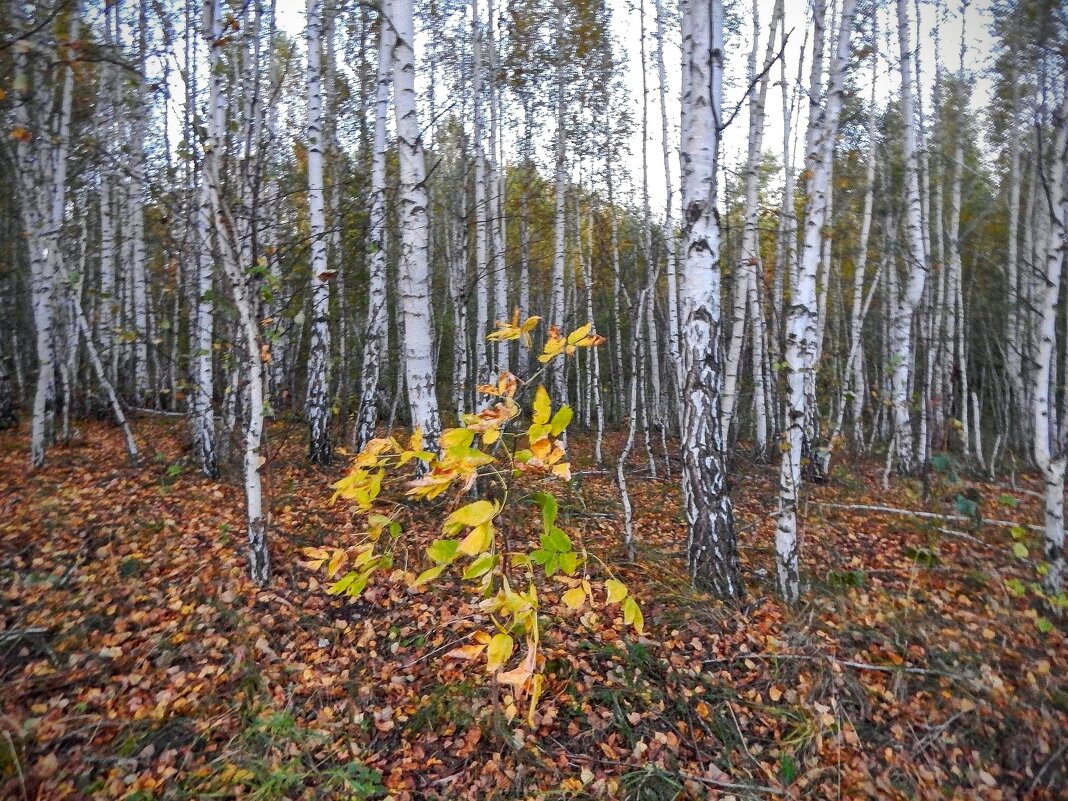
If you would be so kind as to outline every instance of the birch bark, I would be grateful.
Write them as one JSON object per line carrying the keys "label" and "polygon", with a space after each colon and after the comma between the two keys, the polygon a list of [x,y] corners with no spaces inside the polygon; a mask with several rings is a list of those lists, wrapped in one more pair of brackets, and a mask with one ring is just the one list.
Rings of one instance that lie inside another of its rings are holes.
{"label": "birch bark", "polygon": [[329,326],[330,290],[327,256],[327,236],[324,206],[323,126],[321,85],[322,0],[307,0],[307,71],[306,75],[308,156],[307,160],[311,271],[310,283],[312,320],[309,353],[306,406],[309,428],[309,456],[312,463],[324,465],[331,461],[329,383],[330,330]]}
{"label": "birch bark", "polygon": [[816,279],[826,219],[832,156],[844,89],[844,72],[848,59],[855,0],[843,0],[835,49],[830,66],[826,94],[821,91],[822,38],[826,8],[823,0],[814,2],[815,41],[809,93],[813,103],[807,138],[806,171],[808,175],[804,241],[800,268],[792,287],[791,305],[787,317],[786,359],[788,388],[787,421],[780,473],[780,491],[778,521],[776,533],[776,554],[780,591],[788,602],[795,603],[800,595],[799,546],[797,534],[797,508],[804,460],[812,461],[812,450],[816,434],[815,382],[818,314],[816,294]]}
{"label": "birch bark", "polygon": [[436,449],[440,426],[432,355],[433,343],[429,280],[429,219],[427,198],[425,160],[416,103],[413,0],[391,0],[389,8],[395,34],[392,53],[394,88],[394,105],[400,168],[399,206],[398,215],[401,230],[400,293],[404,324],[404,362],[412,427],[422,429],[429,449]]}
{"label": "birch bark", "polygon": [[[355,430],[355,447],[359,450],[374,437],[378,416],[378,396],[384,347],[384,338],[388,316],[386,278],[386,197],[387,121],[391,77],[391,57],[393,46],[393,33],[387,7],[380,14],[377,60],[377,76],[371,181],[371,206],[369,216],[368,249],[369,277],[368,306],[361,367],[361,394]],[[455,335],[462,339],[463,330]]]}
{"label": "birch bark", "polygon": [[910,473],[916,468],[914,452],[914,436],[910,409],[909,384],[913,371],[912,329],[913,317],[922,297],[929,266],[927,262],[920,192],[918,137],[907,0],[897,0],[898,34],[900,55],[901,93],[901,106],[904,125],[904,151],[906,202],[905,221],[906,234],[907,276],[896,302],[891,324],[892,353],[891,358],[892,380],[892,399],[896,452],[899,468],[902,472]]}
{"label": "birch bark", "polygon": [[720,388],[722,364],[720,349],[720,316],[721,286],[718,261],[720,240],[716,212],[723,67],[723,8],[721,0],[682,0],[682,64],[683,82],[681,140],[684,281],[681,293],[682,346],[686,371],[682,418],[683,491],[689,530],[687,554],[694,585],[710,590],[723,599],[734,599],[744,594],[738,564],[733,510],[727,489],[723,437],[720,421]]}

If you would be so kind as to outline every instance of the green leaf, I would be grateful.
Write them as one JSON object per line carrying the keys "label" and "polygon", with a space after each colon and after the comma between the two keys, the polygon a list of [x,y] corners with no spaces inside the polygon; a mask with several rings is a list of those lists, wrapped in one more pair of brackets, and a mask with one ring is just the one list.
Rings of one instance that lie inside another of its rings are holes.
{"label": "green leaf", "polygon": [[442,448],[446,450],[456,447],[466,448],[471,446],[475,433],[473,430],[465,428],[453,428],[445,431],[440,438],[439,443]]}
{"label": "green leaf", "polygon": [[370,577],[376,568],[373,567],[368,570],[360,574],[348,587],[346,591],[347,595],[353,598],[357,598],[366,588]]}
{"label": "green leaf", "polygon": [[346,591],[353,583],[357,579],[359,574],[351,570],[344,576],[327,589],[327,594],[332,595],[337,595]]}
{"label": "green leaf", "polygon": [[558,553],[565,553],[572,550],[572,543],[568,535],[561,529],[553,526],[544,537],[543,546]]}
{"label": "green leaf", "polygon": [[443,572],[445,565],[439,565],[428,569],[419,575],[411,585],[412,588],[420,587],[435,579]]}
{"label": "green leaf", "polygon": [[1036,626],[1041,633],[1046,634],[1053,630],[1054,627],[1051,621],[1044,617],[1041,616],[1036,619]]}
{"label": "green leaf", "polygon": [[497,556],[489,553],[484,553],[468,565],[463,574],[463,579],[474,579],[479,578],[493,569],[497,562]]}
{"label": "green leaf", "polygon": [[427,556],[434,562],[439,565],[446,565],[455,559],[459,552],[459,540],[449,539],[447,540],[435,540],[427,550]]}
{"label": "green leaf", "polygon": [[549,558],[544,565],[545,573],[547,577],[551,577],[559,571],[560,567],[560,560],[558,555],[554,553]]}
{"label": "green leaf", "polygon": [[1020,503],[1018,499],[1011,495],[1002,493],[998,498],[998,502],[1002,505],[1012,508],[1018,507]]}
{"label": "green leaf", "polygon": [[937,554],[925,548],[914,548],[910,547],[905,549],[905,554],[917,564],[926,567],[931,567],[939,563],[939,559]]}
{"label": "green leaf", "polygon": [[553,416],[550,422],[550,432],[553,437],[557,436],[565,430],[573,418],[573,412],[570,406],[564,404]]}
{"label": "green leaf", "polygon": [[535,493],[531,496],[533,501],[542,509],[543,530],[548,533],[552,528],[555,522],[558,511],[558,505],[554,496],[544,491],[540,491]]}
{"label": "green leaf", "polygon": [[779,777],[784,785],[790,785],[795,781],[798,771],[796,762],[791,754],[784,754],[780,757],[779,772]]}
{"label": "green leaf", "polygon": [[954,502],[955,509],[961,514],[977,521],[979,518],[979,507],[977,503],[961,494],[958,494]]}
{"label": "green leaf", "polygon": [[581,556],[577,553],[573,551],[559,554],[558,559],[561,571],[566,574],[571,575],[575,573],[579,566],[581,561]]}
{"label": "green leaf", "polygon": [[1018,579],[1014,578],[1005,581],[1006,588],[1014,597],[1022,597],[1026,592],[1026,588],[1023,582]]}
{"label": "green leaf", "polygon": [[530,553],[530,559],[537,564],[544,566],[555,556],[552,552],[543,548],[540,548]]}
{"label": "green leaf", "polygon": [[1009,531],[1013,540],[1018,541],[1024,539],[1027,535],[1027,530],[1020,526],[1012,526]]}
{"label": "green leaf", "polygon": [[1015,557],[1019,559],[1025,559],[1029,556],[1028,548],[1021,542],[1015,542],[1013,545],[1012,550]]}

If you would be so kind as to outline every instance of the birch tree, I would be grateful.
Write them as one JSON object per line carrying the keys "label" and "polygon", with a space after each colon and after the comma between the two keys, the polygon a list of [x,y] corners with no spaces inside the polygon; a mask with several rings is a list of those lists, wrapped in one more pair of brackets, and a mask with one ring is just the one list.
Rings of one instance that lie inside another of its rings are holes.
{"label": "birch tree", "polygon": [[241,368],[245,382],[244,477],[249,565],[252,579],[258,584],[266,584],[270,577],[270,561],[267,545],[266,521],[264,516],[261,468],[265,460],[261,453],[264,424],[264,384],[263,367],[264,345],[255,311],[252,276],[245,261],[234,215],[224,194],[220,174],[220,163],[225,147],[226,113],[226,97],[223,91],[222,48],[226,45],[222,0],[204,0],[202,33],[208,57],[209,91],[208,120],[203,158],[205,185],[211,204],[214,226],[224,268],[237,310],[241,351]]}
{"label": "birch tree", "polygon": [[901,109],[904,131],[904,178],[906,195],[905,218],[906,252],[906,277],[896,301],[891,326],[892,404],[894,412],[894,435],[896,458],[901,471],[908,474],[915,469],[914,438],[910,408],[909,385],[913,369],[912,333],[913,317],[922,298],[929,266],[927,262],[920,191],[918,131],[907,0],[897,0],[899,59],[901,79]]}
{"label": "birch tree", "polygon": [[429,284],[429,217],[427,202],[425,159],[416,104],[413,0],[390,0],[388,13],[392,19],[395,36],[392,52],[395,116],[400,166],[399,207],[398,214],[401,230],[400,276],[399,288],[404,328],[404,363],[412,427],[422,429],[429,447],[435,447],[440,428],[432,354],[433,342]]}
{"label": "birch tree", "polygon": [[324,208],[323,130],[321,76],[322,0],[307,0],[307,83],[308,195],[310,229],[312,334],[309,351],[306,409],[310,433],[310,460],[317,464],[327,464],[331,461],[329,383],[328,369],[330,350],[330,274],[327,263],[327,235]]}
{"label": "birch tree", "polygon": [[374,435],[378,413],[378,394],[385,345],[384,340],[388,318],[386,284],[386,194],[387,120],[390,92],[393,33],[387,10],[383,9],[380,15],[374,111],[374,124],[371,178],[371,201],[367,249],[369,269],[368,306],[364,339],[361,372],[361,393],[355,430],[355,447],[360,450]]}
{"label": "birch tree", "polygon": [[[14,15],[15,23],[27,33],[14,41],[15,61],[14,88],[20,100],[16,107],[11,137],[15,142],[16,173],[21,199],[20,208],[29,257],[30,279],[38,371],[32,405],[30,462],[33,467],[41,467],[53,436],[56,390],[56,353],[54,337],[57,311],[61,229],[64,222],[67,190],[67,167],[74,86],[74,73],[69,43],[61,46],[59,34],[48,36],[49,28],[58,28],[62,14],[52,19],[32,20],[19,13],[21,6]],[[70,29],[69,42],[77,39],[80,22],[81,4],[75,3],[69,13]]]}
{"label": "birch tree", "polygon": [[683,357],[686,370],[682,419],[683,492],[689,531],[687,556],[694,583],[725,599],[739,598],[743,593],[738,562],[733,510],[727,489],[723,436],[720,424],[720,389],[722,362],[720,350],[720,315],[721,287],[718,264],[720,241],[716,212],[723,67],[723,8],[721,0],[682,0],[683,87],[681,137],[683,236],[683,282],[680,307]]}
{"label": "birch tree", "polygon": [[813,6],[815,32],[813,59],[810,77],[811,114],[806,149],[806,197],[804,239],[799,270],[791,284],[791,298],[787,318],[786,353],[788,394],[787,403],[787,428],[783,435],[776,542],[776,560],[780,591],[788,602],[795,603],[800,595],[799,545],[797,533],[797,509],[804,462],[812,463],[816,426],[815,384],[818,314],[816,298],[816,277],[824,234],[834,146],[841,111],[845,69],[848,59],[855,0],[843,0],[840,23],[828,76],[826,93],[821,91],[822,40],[826,8],[823,0],[816,0]]}
{"label": "birch tree", "polygon": [[1044,581],[1046,589],[1052,596],[1063,591],[1065,558],[1064,543],[1064,498],[1066,466],[1068,462],[1068,408],[1057,409],[1055,389],[1056,366],[1054,361],[1058,302],[1068,239],[1068,195],[1065,190],[1065,182],[1068,177],[1068,73],[1066,73],[1060,106],[1052,116],[1054,141],[1048,164],[1041,176],[1049,218],[1044,253],[1044,264],[1037,278],[1036,323],[1034,358],[1034,456],[1045,486],[1045,557],[1047,572]]}

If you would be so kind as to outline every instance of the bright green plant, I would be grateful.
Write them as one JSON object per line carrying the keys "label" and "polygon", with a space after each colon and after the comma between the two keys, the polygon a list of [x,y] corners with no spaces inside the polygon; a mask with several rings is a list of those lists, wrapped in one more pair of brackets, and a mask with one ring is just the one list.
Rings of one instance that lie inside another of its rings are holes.
{"label": "bright green plant", "polygon": [[[1033,596],[1056,615],[1061,615],[1068,606],[1068,598],[1064,592],[1053,594],[1047,592],[1040,581],[1025,582],[1017,578],[1004,580],[1008,592],[1015,597],[1023,597],[1029,594]],[[1026,542],[1028,535],[1027,529],[1021,526],[1013,526],[1008,530],[1013,541],[1011,550],[1015,559],[1022,561],[1030,561],[1030,552]],[[1036,614],[1034,619],[1036,626],[1041,633],[1048,634],[1053,628],[1053,624],[1048,618]],[[1049,571],[1049,565],[1043,561],[1035,565],[1036,576],[1043,579]]]}
{"label": "bright green plant", "polygon": [[[447,655],[453,658],[484,662],[485,671],[513,693],[505,713],[512,718],[519,698],[529,697],[528,719],[533,713],[543,686],[538,654],[542,623],[540,598],[534,579],[540,574],[562,588],[558,601],[572,611],[599,603],[620,606],[624,624],[643,632],[643,616],[638,603],[604,563],[592,556],[558,524],[558,501],[546,488],[524,496],[541,510],[539,546],[530,550],[509,548],[500,526],[523,496],[516,479],[524,475],[536,482],[568,482],[572,476],[562,437],[572,419],[572,409],[565,404],[554,411],[544,386],[537,383],[529,411],[529,426],[518,426],[524,410],[517,399],[536,382],[541,372],[524,382],[505,370],[494,384],[479,385],[479,393],[497,399],[480,412],[462,415],[462,426],[443,430],[434,452],[417,429],[404,445],[393,436],[371,440],[353,460],[348,474],[334,485],[335,497],[353,502],[366,520],[365,540],[354,548],[305,548],[309,568],[325,569],[328,577],[336,580],[326,592],[358,598],[377,574],[391,570],[410,506],[382,497],[383,480],[407,468],[413,472],[406,491],[408,498],[427,501],[451,492],[454,506],[441,525],[441,535],[425,551],[430,566],[409,580],[412,589],[430,585],[447,571],[459,576],[469,590],[477,594],[490,625]],[[588,323],[566,336],[553,326],[539,360],[543,364],[604,343]],[[529,346],[530,334],[540,320],[534,316],[521,323],[517,314],[510,323],[499,323],[489,340],[521,340]],[[596,579],[589,573],[590,561],[597,561],[608,578]],[[487,498],[460,503],[477,486]],[[517,640],[526,647],[523,656],[516,654]]]}

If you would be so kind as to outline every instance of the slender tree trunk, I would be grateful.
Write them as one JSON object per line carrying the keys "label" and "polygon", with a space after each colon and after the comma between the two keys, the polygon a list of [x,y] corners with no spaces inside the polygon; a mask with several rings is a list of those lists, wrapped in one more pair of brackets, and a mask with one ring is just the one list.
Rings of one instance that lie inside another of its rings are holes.
{"label": "slender tree trunk", "polygon": [[685,379],[680,351],[679,310],[678,305],[678,278],[675,223],[673,219],[673,191],[671,169],[671,159],[673,152],[670,143],[667,104],[667,99],[671,90],[668,85],[666,74],[664,52],[664,41],[666,34],[666,17],[663,0],[655,0],[656,23],[655,38],[655,56],[658,74],[665,191],[665,205],[664,238],[666,255],[667,313],[667,334],[668,356],[671,363],[670,377],[672,384],[672,403],[677,416],[681,403],[681,390]]}
{"label": "slender tree trunk", "polygon": [[[1055,387],[1056,367],[1054,360],[1058,301],[1066,246],[1068,246],[1068,197],[1065,192],[1065,181],[1068,176],[1068,77],[1063,84],[1063,97],[1060,107],[1053,115],[1053,127],[1056,133],[1048,169],[1042,176],[1049,218],[1044,265],[1037,279],[1034,381],[1034,455],[1045,484],[1045,558],[1048,568],[1044,581],[1047,592],[1054,596],[1063,590],[1065,561],[1064,538],[1064,505],[1065,473],[1068,462],[1068,423],[1062,420],[1058,430]],[[1061,417],[1068,417],[1068,412],[1062,410]]]}
{"label": "slender tree trunk", "polygon": [[929,267],[927,263],[919,179],[918,137],[908,16],[906,0],[897,0],[898,32],[902,86],[902,113],[904,120],[904,149],[906,204],[906,247],[908,272],[902,291],[897,299],[891,327],[892,349],[892,378],[895,440],[898,465],[901,472],[910,473],[915,470],[914,441],[908,389],[914,366],[914,356],[912,348],[912,329],[913,317],[922,297]]}
{"label": "slender tree trunk", "polygon": [[239,336],[243,349],[242,358],[246,387],[244,462],[248,548],[251,578],[258,584],[266,584],[270,577],[270,561],[267,545],[266,522],[264,518],[261,470],[264,459],[261,452],[264,423],[264,391],[261,337],[256,316],[250,275],[243,267],[241,246],[237,237],[237,226],[222,192],[219,163],[224,147],[226,99],[222,92],[221,49],[224,45],[222,0],[204,0],[203,34],[209,55],[209,111],[208,138],[204,148],[204,169],[206,190],[210,196],[218,243],[238,314]]}
{"label": "slender tree trunk", "polygon": [[800,595],[799,544],[797,533],[797,509],[804,459],[812,463],[816,428],[815,382],[818,315],[816,292],[816,276],[826,220],[832,157],[844,90],[844,73],[848,58],[855,0],[844,0],[825,95],[820,91],[825,7],[823,0],[817,0],[814,7],[815,39],[809,96],[814,104],[807,141],[806,170],[808,174],[804,241],[800,268],[794,283],[787,323],[786,358],[789,393],[786,430],[780,474],[780,496],[776,543],[776,553],[780,590],[788,602],[795,603]]}
{"label": "slender tree trunk", "polygon": [[[554,243],[550,309],[550,324],[559,328],[565,335],[565,274],[566,242],[565,238],[566,142],[565,116],[566,88],[564,61],[564,14],[561,2],[556,0],[556,72],[555,81],[557,128],[556,133],[554,187]],[[566,364],[558,363],[552,367],[552,385],[554,400],[557,404],[567,403],[567,381]]]}
{"label": "slender tree trunk", "polygon": [[[374,133],[371,179],[371,205],[369,219],[368,252],[369,274],[368,306],[361,367],[361,394],[355,429],[355,446],[359,451],[374,435],[378,414],[378,396],[384,349],[384,338],[388,315],[386,279],[386,197],[387,121],[391,75],[391,56],[393,45],[393,33],[387,9],[380,14]],[[464,331],[458,331],[456,337],[461,338]]]}
{"label": "slender tree trunk", "polygon": [[329,431],[330,417],[329,385],[330,331],[329,324],[330,302],[330,280],[332,273],[328,271],[327,254],[328,246],[324,206],[323,125],[321,79],[322,0],[307,0],[307,78],[308,196],[310,231],[311,281],[311,340],[308,355],[308,378],[306,407],[309,429],[309,457],[314,464],[329,464],[333,454]]}

